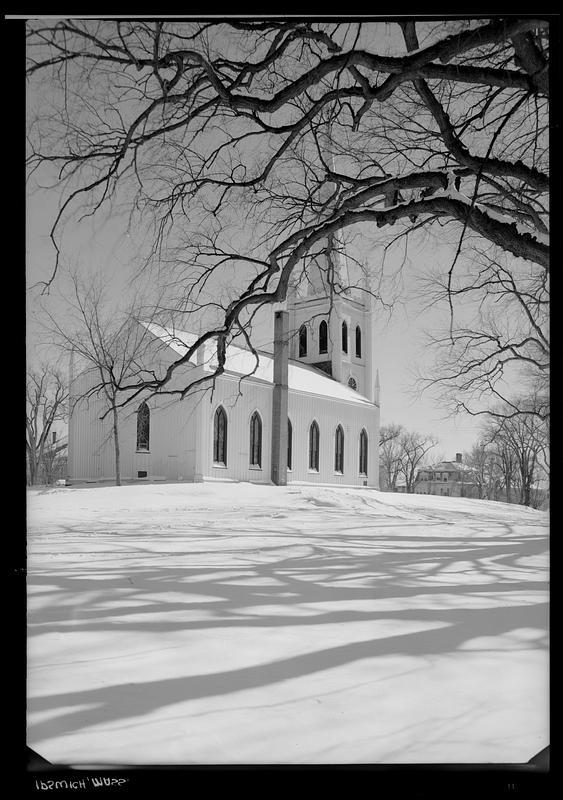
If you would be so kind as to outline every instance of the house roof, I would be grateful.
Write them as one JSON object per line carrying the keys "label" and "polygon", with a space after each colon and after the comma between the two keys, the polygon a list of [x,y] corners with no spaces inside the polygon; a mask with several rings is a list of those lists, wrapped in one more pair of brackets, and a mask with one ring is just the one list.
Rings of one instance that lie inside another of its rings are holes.
{"label": "house roof", "polygon": [[[314,367],[289,359],[288,372],[288,389],[332,398],[363,405],[371,405],[371,401],[356,391],[332,378]],[[258,365],[253,352],[231,344],[227,346],[225,369],[226,373],[242,376],[273,384],[273,355],[258,351]],[[161,326],[154,323],[142,323],[149,331],[180,355],[185,355],[188,349],[199,337],[191,332]],[[214,341],[208,341],[202,346],[203,352],[202,362],[207,369],[214,369],[217,363],[216,350]],[[196,366],[197,360],[195,356],[189,362]]]}
{"label": "house roof", "polygon": [[461,462],[447,461],[443,461],[430,466],[423,468],[427,471],[455,472],[462,471],[472,471],[472,468]]}

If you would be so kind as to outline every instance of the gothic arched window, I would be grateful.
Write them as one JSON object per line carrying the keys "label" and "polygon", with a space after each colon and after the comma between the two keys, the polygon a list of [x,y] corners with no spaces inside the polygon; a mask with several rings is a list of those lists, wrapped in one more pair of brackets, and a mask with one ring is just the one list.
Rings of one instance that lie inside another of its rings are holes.
{"label": "gothic arched window", "polygon": [[317,471],[319,470],[319,443],[320,437],[319,428],[317,422],[314,420],[310,427],[309,436],[309,469]]}
{"label": "gothic arched window", "polygon": [[361,340],[362,338],[360,326],[358,325],[355,330],[355,351],[356,357],[361,358],[362,352],[362,344]]}
{"label": "gothic arched window", "polygon": [[334,466],[335,472],[342,473],[344,472],[344,432],[341,425],[338,425],[335,434],[335,462]]}
{"label": "gothic arched window", "polygon": [[348,326],[345,320],[342,324],[342,351],[346,353],[348,352]]}
{"label": "gothic arched window", "polygon": [[137,413],[137,438],[136,449],[139,451],[149,451],[150,435],[150,411],[146,402],[143,402],[139,407]]}
{"label": "gothic arched window", "polygon": [[307,354],[307,329],[305,325],[302,325],[299,330],[299,357],[305,357]]}
{"label": "gothic arched window", "polygon": [[227,416],[223,407],[219,406],[216,411],[214,417],[213,444],[213,460],[215,464],[226,466],[227,462]]}
{"label": "gothic arched window", "polygon": [[368,466],[368,439],[367,432],[363,428],[360,434],[359,445],[359,473],[367,476]]}
{"label": "gothic arched window", "polygon": [[262,431],[262,422],[259,414],[256,410],[253,414],[250,421],[250,466],[261,467]]}
{"label": "gothic arched window", "polygon": [[319,327],[319,353],[324,354],[328,352],[328,328],[326,320],[321,320]]}
{"label": "gothic arched window", "polygon": [[292,470],[292,426],[291,422],[288,417],[288,431],[287,454],[287,469]]}
{"label": "gothic arched window", "polygon": [[357,391],[357,384],[356,380],[352,377],[351,376],[348,380],[348,386],[354,390]]}

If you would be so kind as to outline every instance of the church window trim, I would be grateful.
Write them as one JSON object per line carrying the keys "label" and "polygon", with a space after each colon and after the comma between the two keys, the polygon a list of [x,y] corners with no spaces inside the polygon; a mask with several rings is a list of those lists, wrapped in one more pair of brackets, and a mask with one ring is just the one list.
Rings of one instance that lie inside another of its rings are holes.
{"label": "church window trim", "polygon": [[145,400],[140,405],[137,411],[136,447],[137,452],[150,452],[150,410]]}
{"label": "church window trim", "polygon": [[249,431],[250,435],[250,446],[249,461],[251,469],[262,469],[262,419],[260,414],[256,409],[253,413],[250,419]]}
{"label": "church window trim", "polygon": [[344,475],[344,431],[341,424],[339,424],[336,429],[335,434],[335,449],[334,454],[335,458],[334,465],[334,473]]}
{"label": "church window trim", "polygon": [[355,354],[357,358],[361,359],[362,355],[362,338],[361,329],[359,325],[357,325],[355,331]]}
{"label": "church window trim", "polygon": [[307,328],[304,324],[300,326],[299,331],[298,337],[299,355],[300,358],[308,356],[307,355],[308,344],[307,339]]}
{"label": "church window trim", "polygon": [[287,452],[287,470],[292,472],[293,441],[293,429],[291,421],[288,416],[288,429]]}
{"label": "church window trim", "polygon": [[227,415],[225,409],[221,405],[217,407],[214,415],[213,434],[213,465],[217,467],[227,468],[228,426]]}
{"label": "church window trim", "polygon": [[359,438],[359,474],[367,477],[368,471],[368,448],[369,442],[368,435],[364,427],[362,429]]}
{"label": "church window trim", "polygon": [[320,432],[318,423],[314,419],[309,428],[309,471],[318,473],[319,471]]}
{"label": "church window trim", "polygon": [[348,353],[348,326],[346,321],[344,320],[342,323],[341,333],[342,331],[342,352]]}
{"label": "church window trim", "polygon": [[319,325],[319,354],[328,354],[328,326],[326,320],[322,320]]}

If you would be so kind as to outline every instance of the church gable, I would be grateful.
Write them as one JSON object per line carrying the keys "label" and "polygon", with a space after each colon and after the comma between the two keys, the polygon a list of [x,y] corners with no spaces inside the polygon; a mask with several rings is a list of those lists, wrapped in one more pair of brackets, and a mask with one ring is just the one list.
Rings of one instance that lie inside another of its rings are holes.
{"label": "church gable", "polygon": [[[292,391],[306,392],[315,395],[342,400],[352,403],[365,403],[370,401],[359,392],[332,379],[329,372],[332,362],[325,361],[325,369],[290,358],[288,374],[288,388]],[[248,376],[245,380],[249,382],[262,382],[270,385],[273,384],[273,355],[259,351],[257,366],[255,355],[250,351],[232,344],[227,347],[227,357],[225,365],[225,373],[238,378]],[[151,324],[148,329],[164,343],[168,344],[177,355],[184,355],[188,347],[196,341],[196,335],[190,332],[167,328]],[[198,363],[205,370],[211,372],[217,364],[213,342],[207,342],[204,356],[198,358],[192,362],[194,366]]]}

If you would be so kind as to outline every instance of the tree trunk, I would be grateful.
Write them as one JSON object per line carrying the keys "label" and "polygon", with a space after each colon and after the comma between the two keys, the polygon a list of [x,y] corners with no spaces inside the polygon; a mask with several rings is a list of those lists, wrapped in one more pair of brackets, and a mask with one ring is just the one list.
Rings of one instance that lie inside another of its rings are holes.
{"label": "tree trunk", "polygon": [[35,485],[37,477],[37,465],[35,460],[31,455],[28,460],[29,466],[29,481],[30,485]]}
{"label": "tree trunk", "polygon": [[115,462],[115,486],[121,486],[120,461],[120,448],[119,439],[118,418],[117,409],[113,407],[113,436],[114,440]]}

